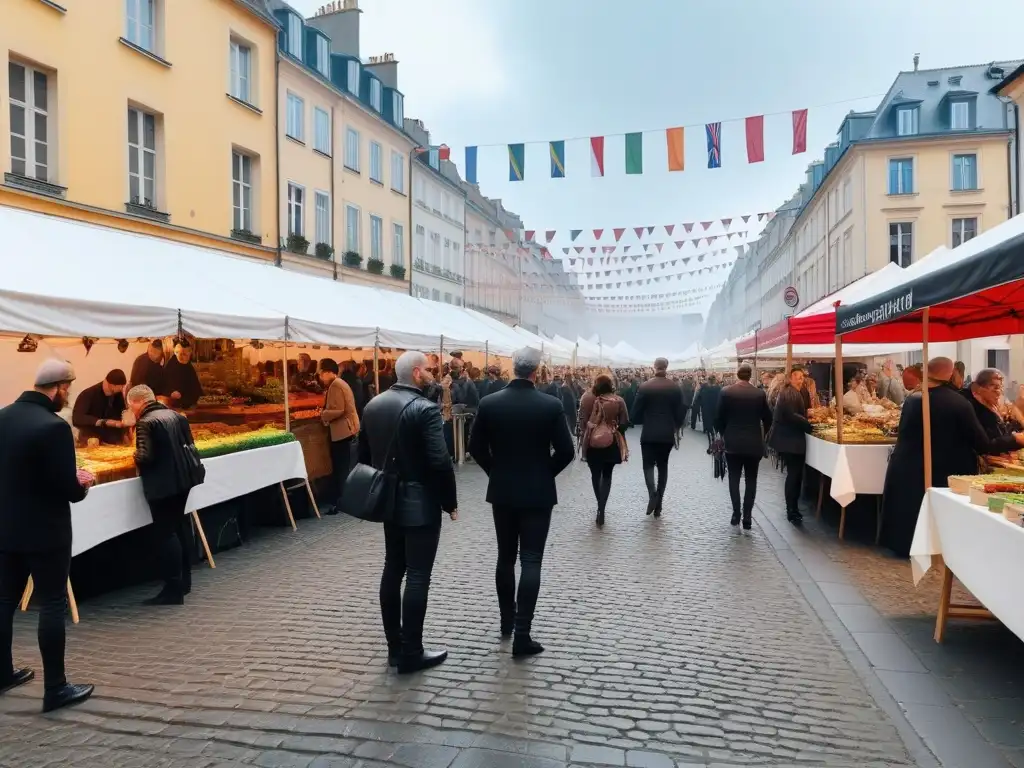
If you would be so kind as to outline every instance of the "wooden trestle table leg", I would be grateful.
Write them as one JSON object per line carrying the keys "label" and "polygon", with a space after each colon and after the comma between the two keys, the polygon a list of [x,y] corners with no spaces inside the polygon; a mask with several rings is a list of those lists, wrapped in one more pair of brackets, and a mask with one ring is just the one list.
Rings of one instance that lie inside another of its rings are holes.
{"label": "wooden trestle table leg", "polygon": [[191,514],[202,544],[206,556],[211,569],[216,568],[215,562],[206,537],[204,529],[202,525],[198,514],[198,510],[193,510]]}
{"label": "wooden trestle table leg", "polygon": [[288,495],[283,482],[279,483],[288,518],[293,530],[297,530],[297,528],[290,502]]}
{"label": "wooden trestle table leg", "polygon": [[318,519],[322,519],[322,516],[315,499],[308,478],[305,481],[305,487],[312,507]]}

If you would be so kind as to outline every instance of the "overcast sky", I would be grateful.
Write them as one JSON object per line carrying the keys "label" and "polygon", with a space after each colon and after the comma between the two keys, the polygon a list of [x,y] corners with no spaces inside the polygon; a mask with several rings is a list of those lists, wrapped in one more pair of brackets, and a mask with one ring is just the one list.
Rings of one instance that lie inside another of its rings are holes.
{"label": "overcast sky", "polygon": [[[447,143],[462,171],[464,146],[478,144],[481,190],[521,215],[527,229],[560,231],[554,246],[568,245],[568,229],[585,229],[579,244],[591,244],[589,229],[678,224],[774,209],[797,189],[809,161],[821,156],[848,110],[873,108],[900,70],[912,69],[913,53],[920,53],[922,69],[1024,57],[1024,4],[1016,2],[968,3],[963,0],[869,0],[815,3],[804,0],[718,0],[712,4],[682,0],[515,0],[362,0],[361,56],[393,52],[399,61],[399,88],[406,95],[405,114],[424,120],[435,144]],[[747,165],[742,122],[724,124],[722,169],[707,170],[703,124],[765,113],[765,163]],[[567,142],[566,179],[550,179],[546,141],[607,134],[605,179],[591,179],[587,139]],[[687,169],[680,174],[666,171],[664,128],[686,125]],[[645,130],[643,176],[624,176],[622,133]],[[791,156],[790,110],[810,107],[807,155]],[[505,143],[540,142],[527,148],[525,181],[509,183]],[[318,0],[290,0],[308,16],[321,4]]]}

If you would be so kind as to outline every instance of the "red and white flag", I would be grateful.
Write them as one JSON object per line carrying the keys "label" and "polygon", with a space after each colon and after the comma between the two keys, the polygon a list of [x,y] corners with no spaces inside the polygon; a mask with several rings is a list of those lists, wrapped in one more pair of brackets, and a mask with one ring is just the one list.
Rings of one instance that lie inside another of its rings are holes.
{"label": "red and white flag", "polygon": [[603,136],[598,137],[591,137],[590,141],[591,151],[591,173],[592,177],[603,177],[605,174],[604,151],[604,146],[605,140]]}

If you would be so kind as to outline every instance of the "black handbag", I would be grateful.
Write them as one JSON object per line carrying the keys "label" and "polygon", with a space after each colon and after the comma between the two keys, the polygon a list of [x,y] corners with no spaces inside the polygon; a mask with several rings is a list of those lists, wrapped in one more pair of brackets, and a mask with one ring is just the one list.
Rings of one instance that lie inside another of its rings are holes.
{"label": "black handbag", "polygon": [[394,509],[398,478],[394,470],[394,450],[401,418],[405,411],[416,399],[415,397],[403,406],[394,425],[394,431],[383,462],[383,470],[361,463],[356,463],[346,480],[337,506],[339,510],[349,515],[365,521],[381,523],[391,518]]}

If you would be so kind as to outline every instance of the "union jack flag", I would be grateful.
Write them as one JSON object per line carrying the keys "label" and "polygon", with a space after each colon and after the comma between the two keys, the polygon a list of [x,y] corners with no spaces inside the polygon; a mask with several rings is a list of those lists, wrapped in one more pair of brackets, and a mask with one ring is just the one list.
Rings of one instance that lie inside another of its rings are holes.
{"label": "union jack flag", "polygon": [[707,147],[708,159],[708,169],[721,168],[721,122],[706,124]]}

